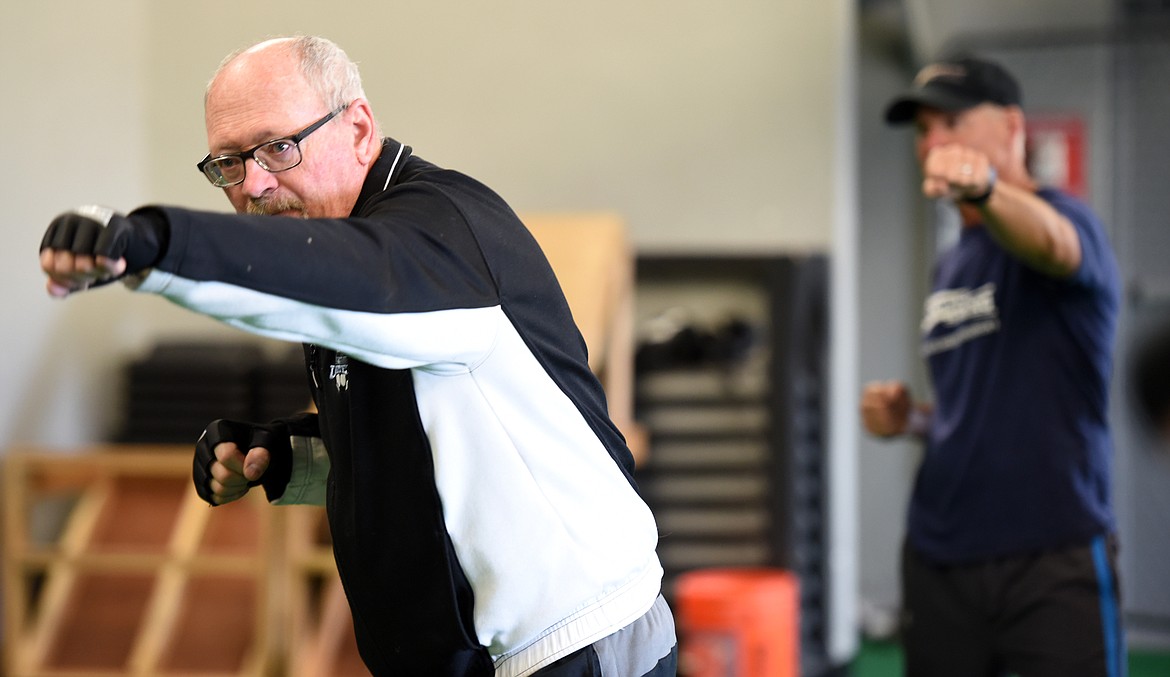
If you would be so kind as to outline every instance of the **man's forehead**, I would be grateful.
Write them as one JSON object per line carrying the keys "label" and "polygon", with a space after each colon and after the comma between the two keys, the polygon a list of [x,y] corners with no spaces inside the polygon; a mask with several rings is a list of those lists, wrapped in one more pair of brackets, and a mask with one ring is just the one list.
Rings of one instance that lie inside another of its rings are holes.
{"label": "man's forehead", "polygon": [[[320,108],[319,97],[296,68],[281,68],[279,63],[266,62],[230,64],[220,74],[209,89],[205,105],[205,122],[212,151],[244,147],[280,136],[294,133],[310,122]],[[252,61],[242,55],[239,60]]]}
{"label": "man's forehead", "polygon": [[209,100],[205,119],[210,150],[217,153],[243,149],[268,140],[294,134],[320,116],[317,111],[320,106],[308,100],[302,101],[280,97],[274,98],[252,97],[217,102]]}
{"label": "man's forehead", "polygon": [[208,90],[208,105],[215,100],[230,105],[234,100],[279,95],[284,93],[295,94],[299,90],[308,89],[308,84],[299,68],[289,59],[266,56],[251,57],[242,54],[218,73]]}
{"label": "man's forehead", "polygon": [[922,126],[941,122],[946,124],[983,126],[1001,118],[996,117],[997,111],[1003,111],[1003,107],[988,103],[984,103],[958,111],[949,111],[925,105],[920,105],[916,111],[914,120],[918,126]]}

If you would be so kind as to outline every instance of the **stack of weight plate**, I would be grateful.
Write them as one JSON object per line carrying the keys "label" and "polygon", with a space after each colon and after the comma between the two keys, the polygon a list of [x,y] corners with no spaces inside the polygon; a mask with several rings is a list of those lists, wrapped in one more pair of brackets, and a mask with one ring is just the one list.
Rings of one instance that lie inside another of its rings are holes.
{"label": "stack of weight plate", "polygon": [[249,421],[255,416],[258,369],[264,362],[263,354],[258,346],[244,343],[212,342],[170,342],[158,345],[144,358],[128,364],[126,416],[119,441],[130,443],[194,443],[211,420],[222,418]]}

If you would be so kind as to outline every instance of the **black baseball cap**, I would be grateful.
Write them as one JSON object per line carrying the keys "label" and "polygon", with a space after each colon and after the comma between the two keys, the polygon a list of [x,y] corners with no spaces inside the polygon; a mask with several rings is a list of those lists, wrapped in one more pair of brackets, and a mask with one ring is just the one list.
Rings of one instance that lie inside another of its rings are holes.
{"label": "black baseball cap", "polygon": [[892,125],[908,123],[914,119],[920,105],[950,112],[959,112],[983,103],[991,103],[1003,106],[1017,106],[1021,104],[1021,91],[1014,77],[998,64],[968,56],[940,61],[927,65],[918,73],[910,90],[892,101],[886,109],[885,120]]}

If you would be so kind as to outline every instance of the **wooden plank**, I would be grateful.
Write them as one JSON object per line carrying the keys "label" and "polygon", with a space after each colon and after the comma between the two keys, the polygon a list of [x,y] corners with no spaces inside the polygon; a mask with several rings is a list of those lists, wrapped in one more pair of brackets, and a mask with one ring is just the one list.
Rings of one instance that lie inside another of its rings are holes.
{"label": "wooden plank", "polygon": [[27,502],[25,487],[27,469],[21,457],[8,457],[4,465],[3,479],[3,551],[8,554],[3,558],[4,640],[0,649],[0,657],[8,668],[20,668],[23,662],[19,648],[27,645],[27,625],[26,610],[31,602],[23,568],[18,555],[29,548],[26,526]]}
{"label": "wooden plank", "polygon": [[[28,652],[21,663],[29,666],[49,664],[54,644],[61,637],[67,621],[66,616],[73,608],[69,601],[76,596],[79,585],[78,569],[65,559],[53,561],[45,570],[45,588],[42,592],[38,613],[30,635],[27,639]],[[68,556],[82,552],[91,539],[102,512],[111,500],[111,482],[102,480],[97,482],[81,496],[60,542],[61,551]]]}
{"label": "wooden plank", "polygon": [[185,591],[187,587],[189,572],[185,564],[190,561],[198,546],[210,514],[206,505],[187,499],[182,504],[180,514],[171,536],[166,559],[158,570],[155,588],[139,635],[130,660],[131,674],[147,676],[157,674],[163,651],[171,641]]}

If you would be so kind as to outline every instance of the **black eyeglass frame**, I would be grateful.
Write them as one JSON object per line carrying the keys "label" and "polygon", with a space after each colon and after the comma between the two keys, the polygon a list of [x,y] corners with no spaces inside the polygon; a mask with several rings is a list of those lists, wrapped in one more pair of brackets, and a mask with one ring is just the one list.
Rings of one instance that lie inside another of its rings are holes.
{"label": "black eyeglass frame", "polygon": [[[346,110],[350,104],[346,103],[328,113],[324,116],[295,134],[287,137],[279,137],[262,142],[247,150],[237,153],[224,154],[213,157],[209,154],[197,164],[197,169],[211,182],[213,186],[222,188],[242,183],[246,177],[246,161],[253,158],[261,168],[271,173],[283,172],[294,168],[300,164],[303,159],[303,154],[299,147],[299,143],[333,118]],[[297,152],[297,161],[290,166],[274,170],[269,168],[262,159],[255,157],[255,152],[264,147],[280,141],[287,141],[292,143]],[[226,158],[239,158],[244,168],[244,175],[237,181],[226,183],[220,183],[204,169],[209,163]]]}

